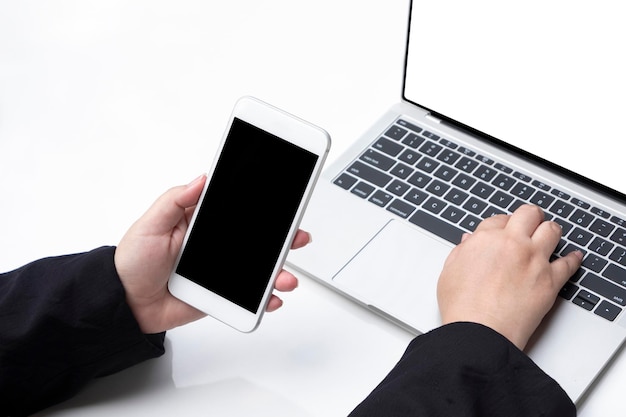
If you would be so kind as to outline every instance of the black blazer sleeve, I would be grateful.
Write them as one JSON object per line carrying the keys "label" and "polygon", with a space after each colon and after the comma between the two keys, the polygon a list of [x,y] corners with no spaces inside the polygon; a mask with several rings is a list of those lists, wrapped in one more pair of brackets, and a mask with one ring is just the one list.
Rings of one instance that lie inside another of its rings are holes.
{"label": "black blazer sleeve", "polygon": [[560,386],[521,351],[500,334],[482,325],[471,323],[455,323],[447,325],[415,338],[392,371],[352,413],[351,417],[377,416],[470,417],[532,417],[536,416],[567,417],[576,415],[575,406]]}
{"label": "black blazer sleeve", "polygon": [[71,397],[91,379],[113,373],[150,358],[158,357],[164,353],[164,334],[143,335],[126,302],[124,291],[114,266],[114,247],[104,247],[85,253],[44,259],[34,262],[14,271],[0,275],[0,416],[18,416],[27,415]]}

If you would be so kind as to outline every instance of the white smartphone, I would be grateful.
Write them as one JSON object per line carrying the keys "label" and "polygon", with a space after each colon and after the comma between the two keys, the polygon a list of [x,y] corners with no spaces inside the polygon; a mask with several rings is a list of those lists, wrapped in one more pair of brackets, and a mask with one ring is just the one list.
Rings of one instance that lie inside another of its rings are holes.
{"label": "white smartphone", "polygon": [[258,327],[273,289],[274,281],[281,270],[309,198],[330,148],[330,136],[322,129],[252,97],[243,97],[236,102],[198,204],[194,212],[181,249],[169,280],[169,290],[174,296],[242,332],[250,332]]}

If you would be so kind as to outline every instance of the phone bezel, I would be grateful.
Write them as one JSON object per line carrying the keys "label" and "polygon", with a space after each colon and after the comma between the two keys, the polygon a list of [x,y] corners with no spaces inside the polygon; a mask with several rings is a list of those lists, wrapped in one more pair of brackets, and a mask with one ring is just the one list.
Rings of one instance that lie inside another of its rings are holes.
{"label": "phone bezel", "polygon": [[326,131],[308,122],[253,97],[246,96],[237,101],[229,118],[227,125],[210,170],[207,174],[207,180],[199,200],[198,207],[204,199],[213,174],[234,120],[238,118],[315,154],[318,158],[285,240],[273,270],[272,277],[265,288],[258,311],[254,313],[186,278],[176,273],[176,269],[196,219],[199,210],[194,211],[180,251],[175,262],[168,284],[169,290],[174,296],[215,318],[242,332],[251,332],[257,328],[265,311],[274,287],[274,282],[283,265],[294,236],[297,231],[306,206],[330,148],[330,137]]}

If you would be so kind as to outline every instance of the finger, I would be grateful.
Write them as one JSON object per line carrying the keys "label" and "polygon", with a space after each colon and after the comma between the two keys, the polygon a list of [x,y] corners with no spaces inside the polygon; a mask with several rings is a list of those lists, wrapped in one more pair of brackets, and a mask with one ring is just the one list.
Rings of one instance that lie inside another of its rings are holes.
{"label": "finger", "polygon": [[151,225],[154,233],[169,233],[180,221],[185,216],[187,209],[195,205],[199,198],[206,180],[206,176],[202,175],[187,185],[174,187],[167,191],[157,199],[144,216],[145,224]]}
{"label": "finger", "polygon": [[292,274],[286,270],[282,270],[279,274],[275,282],[274,286],[276,290],[283,292],[288,292],[293,290],[298,287],[298,279]]}
{"label": "finger", "polygon": [[487,230],[500,229],[504,228],[507,224],[509,220],[510,216],[503,214],[498,214],[500,215],[495,215],[487,218],[480,222],[475,231],[482,231]]}
{"label": "finger", "polygon": [[266,310],[267,312],[271,312],[275,311],[280,308],[283,304],[283,301],[278,297],[274,295],[271,295],[270,299],[267,305]]}
{"label": "finger", "polygon": [[526,204],[519,207],[512,215],[506,227],[513,233],[520,233],[526,236],[531,236],[537,228],[544,220],[544,214],[542,209],[538,206],[529,204]]}
{"label": "finger", "polygon": [[562,257],[555,260],[550,264],[555,274],[555,284],[558,286],[559,290],[580,267],[583,257],[582,251],[573,251]]}
{"label": "finger", "polygon": [[305,246],[311,242],[312,241],[311,236],[308,232],[307,232],[300,229],[296,232],[296,234],[292,242],[291,249],[297,249]]}
{"label": "finger", "polygon": [[548,256],[553,253],[562,235],[562,229],[557,223],[550,221],[543,221],[537,228],[531,237],[532,240],[542,253],[544,253]]}
{"label": "finger", "polygon": [[205,174],[203,174],[182,188],[181,192],[177,195],[176,202],[177,205],[185,209],[187,209],[196,205],[204,187],[207,178]]}

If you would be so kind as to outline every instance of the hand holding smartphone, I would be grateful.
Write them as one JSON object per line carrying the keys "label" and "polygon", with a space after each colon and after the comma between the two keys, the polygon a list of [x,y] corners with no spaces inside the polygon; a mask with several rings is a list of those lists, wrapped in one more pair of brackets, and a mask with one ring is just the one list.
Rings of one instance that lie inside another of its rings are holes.
{"label": "hand holding smartphone", "polygon": [[[324,130],[252,97],[243,97],[235,105],[200,199],[193,216],[168,284],[170,292],[175,296],[211,316],[243,332],[253,331],[259,324],[273,289],[275,278],[281,270],[309,198],[329,150],[331,137]],[[243,236],[250,242],[242,245]]]}

